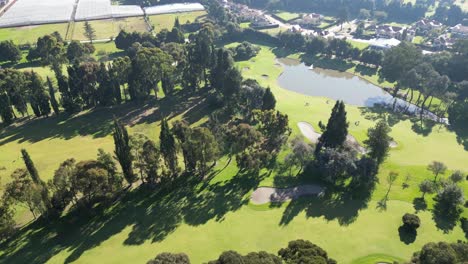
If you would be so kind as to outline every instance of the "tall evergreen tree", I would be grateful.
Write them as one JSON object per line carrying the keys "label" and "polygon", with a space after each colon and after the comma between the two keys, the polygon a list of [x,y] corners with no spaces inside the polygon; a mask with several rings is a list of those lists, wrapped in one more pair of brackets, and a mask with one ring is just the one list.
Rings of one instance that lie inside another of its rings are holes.
{"label": "tall evergreen tree", "polygon": [[172,173],[176,173],[178,164],[177,159],[177,155],[176,142],[174,136],[169,128],[168,121],[164,118],[161,122],[160,143],[160,150],[165,163],[168,168]]}
{"label": "tall evergreen tree", "polygon": [[55,97],[55,91],[51,81],[49,77],[47,77],[47,82],[49,90],[50,100],[51,104],[55,114],[58,115],[60,111],[59,109],[59,105]]}
{"label": "tall evergreen tree", "polygon": [[97,80],[99,84],[98,89],[98,96],[99,104],[105,106],[111,105],[114,104],[115,100],[114,91],[115,93],[115,87],[113,82],[111,79],[109,72],[106,67],[105,63],[101,63],[99,67],[99,69],[96,75],[97,75]]}
{"label": "tall evergreen tree", "polygon": [[388,155],[391,138],[389,134],[391,130],[386,121],[382,120],[377,123],[377,125],[373,128],[368,129],[368,139],[364,142],[370,150],[369,155],[372,158],[376,160],[379,164],[383,162]]}
{"label": "tall evergreen tree", "polygon": [[84,28],[84,34],[85,36],[90,42],[92,44],[94,39],[96,38],[96,34],[94,29],[88,21],[85,21]]}
{"label": "tall evergreen tree", "polygon": [[276,100],[270,88],[267,88],[263,96],[262,103],[262,110],[271,110],[275,109],[276,104]]}
{"label": "tall evergreen tree", "polygon": [[48,116],[51,112],[51,108],[49,102],[49,96],[46,91],[44,86],[43,81],[39,75],[34,72],[29,73],[30,80],[29,84],[30,102],[31,106],[34,112],[37,117],[44,116]]}
{"label": "tall evergreen tree", "polygon": [[21,149],[22,157],[26,167],[34,183],[39,184],[41,183],[41,178],[40,180],[39,174],[29,154],[26,149]]}
{"label": "tall evergreen tree", "polygon": [[332,112],[327,124],[325,131],[320,138],[317,148],[319,151],[321,147],[336,148],[342,146],[346,140],[348,132],[348,127],[349,125],[347,121],[347,114],[345,109],[345,105],[343,101],[337,101],[335,105],[332,110]]}
{"label": "tall evergreen tree", "polygon": [[115,118],[114,123],[114,131],[113,135],[115,147],[115,154],[122,168],[123,174],[127,182],[131,185],[136,179],[136,175],[134,174],[132,165],[133,161],[133,157],[130,146],[129,141],[129,137],[127,129],[117,120]]}
{"label": "tall evergreen tree", "polygon": [[0,115],[2,119],[5,124],[11,124],[13,121],[14,116],[13,114],[13,110],[11,106],[10,100],[8,94],[5,92],[0,92]]}
{"label": "tall evergreen tree", "polygon": [[26,167],[32,179],[32,180],[40,189],[41,198],[46,208],[50,208],[50,201],[49,194],[46,183],[40,179],[39,173],[38,172],[29,154],[26,149],[21,149],[22,157]]}

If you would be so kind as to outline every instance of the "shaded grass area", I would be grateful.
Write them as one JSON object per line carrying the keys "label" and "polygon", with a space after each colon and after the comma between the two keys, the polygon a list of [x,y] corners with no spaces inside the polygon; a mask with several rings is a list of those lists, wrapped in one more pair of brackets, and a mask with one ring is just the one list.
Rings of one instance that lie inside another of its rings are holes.
{"label": "shaded grass area", "polygon": [[178,18],[181,24],[191,23],[197,21],[203,21],[206,15],[206,11],[194,11],[196,12],[191,12],[177,13],[169,14],[155,15],[149,16],[150,25],[154,26],[154,30],[157,32],[161,31],[162,29],[166,29],[171,30],[174,25],[175,19]]}
{"label": "shaded grass area", "polygon": [[352,264],[382,264],[384,263],[393,264],[395,261],[400,262],[406,261],[403,259],[383,254],[372,254],[352,261]]}
{"label": "shaded grass area", "polygon": [[61,23],[57,24],[50,24],[44,25],[30,26],[10,28],[0,28],[0,41],[8,40],[12,40],[18,44],[24,44],[29,43],[31,44],[36,42],[38,38],[48,34],[50,34],[56,31],[60,33],[62,37],[65,37],[67,31],[68,23]]}
{"label": "shaded grass area", "polygon": [[[177,250],[188,254],[194,263],[202,263],[215,258],[223,251],[231,249],[244,253],[262,250],[276,252],[292,239],[308,239],[327,250],[330,256],[342,263],[349,263],[363,256],[386,254],[406,259],[428,241],[455,241],[464,237],[459,225],[446,233],[436,227],[429,210],[417,210],[422,223],[415,241],[408,245],[401,241],[398,229],[403,214],[416,211],[412,203],[415,197],[421,196],[416,185],[423,179],[433,177],[424,168],[431,160],[442,160],[452,169],[466,169],[468,154],[457,142],[455,134],[444,127],[432,126],[424,133],[415,132],[412,119],[382,111],[347,106],[350,133],[361,143],[366,137],[366,131],[380,118],[388,118],[392,129],[391,135],[398,144],[379,173],[380,182],[369,203],[336,196],[325,199],[299,199],[288,203],[258,206],[248,204],[248,196],[258,186],[289,186],[310,180],[314,175],[305,174],[303,178],[291,176],[278,168],[255,175],[238,173],[234,160],[226,167],[227,158],[220,158],[210,181],[198,182],[187,175],[181,178],[175,189],[161,190],[136,189],[114,203],[98,205],[94,210],[79,211],[64,217],[57,223],[34,223],[24,228],[13,241],[0,246],[0,257],[8,263],[32,262],[67,263],[75,261],[86,263],[100,261],[105,263],[128,262],[145,262],[160,252]],[[19,153],[21,147],[27,147],[43,178],[47,179],[64,159],[74,156],[77,160],[94,158],[99,147],[112,151],[113,143],[109,134],[113,115],[121,116],[132,132],[144,133],[152,139],[157,139],[161,114],[168,115],[171,121],[183,118],[193,124],[202,123],[211,111],[199,95],[181,95],[175,99],[151,100],[145,106],[128,104],[116,107],[95,109],[73,117],[61,117],[32,121],[20,127],[4,129],[0,135],[0,148],[8,153]],[[263,86],[270,86],[277,100],[277,108],[288,115],[293,136],[301,135],[296,122],[307,121],[318,130],[318,122],[328,120],[332,106],[326,98],[311,97],[288,91],[279,87],[276,80],[283,68],[275,63],[275,50],[263,45],[258,57],[237,63],[245,78],[256,78]],[[386,175],[393,169],[401,175],[394,184],[385,210],[378,208],[377,203],[387,191]],[[14,162],[3,150],[0,154],[0,162],[7,160],[8,170],[21,166],[20,161]],[[406,173],[410,173],[409,187],[402,188]],[[431,209],[431,195],[425,195]],[[468,192],[468,184],[464,181],[462,188]]]}

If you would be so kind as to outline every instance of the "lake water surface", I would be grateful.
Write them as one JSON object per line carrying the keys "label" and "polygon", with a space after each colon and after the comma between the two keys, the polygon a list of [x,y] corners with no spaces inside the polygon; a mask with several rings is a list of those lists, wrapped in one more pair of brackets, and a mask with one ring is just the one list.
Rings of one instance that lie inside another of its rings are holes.
{"label": "lake water surface", "polygon": [[393,97],[379,87],[359,78],[350,73],[318,68],[311,70],[304,64],[296,60],[286,59],[279,59],[279,61],[285,69],[278,79],[279,85],[285,89],[308,95],[326,97],[335,100],[342,100],[347,104],[358,106],[372,107],[376,104],[391,104],[393,101]]}

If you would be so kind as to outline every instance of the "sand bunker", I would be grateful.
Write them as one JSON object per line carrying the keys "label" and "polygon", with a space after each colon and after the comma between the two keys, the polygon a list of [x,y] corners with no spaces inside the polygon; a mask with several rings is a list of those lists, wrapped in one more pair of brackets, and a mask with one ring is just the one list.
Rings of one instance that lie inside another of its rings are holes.
{"label": "sand bunker", "polygon": [[269,78],[269,75],[265,74],[262,74],[262,78],[267,79]]}
{"label": "sand bunker", "polygon": [[389,146],[390,148],[394,148],[398,147],[398,145],[396,141],[392,140],[391,142],[390,140]]}
{"label": "sand bunker", "polygon": [[316,144],[321,135],[320,133],[315,132],[315,131],[312,125],[306,122],[299,122],[297,124],[302,134],[313,143]]}
{"label": "sand bunker", "polygon": [[260,187],[255,190],[251,196],[251,202],[254,204],[263,204],[271,202],[283,202],[303,196],[313,195],[317,195],[321,193],[324,189],[317,185],[303,185],[298,187],[279,189],[281,188],[265,187]]}
{"label": "sand bunker", "polygon": [[346,140],[347,143],[349,144],[356,150],[360,153],[363,154],[367,153],[367,152],[366,148],[365,148],[359,144],[359,142],[350,134],[348,134]]}

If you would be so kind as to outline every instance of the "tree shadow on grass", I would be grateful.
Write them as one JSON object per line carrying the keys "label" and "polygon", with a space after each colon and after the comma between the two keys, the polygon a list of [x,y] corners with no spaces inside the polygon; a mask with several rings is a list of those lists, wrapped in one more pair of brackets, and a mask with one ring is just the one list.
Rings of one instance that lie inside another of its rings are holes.
{"label": "tree shadow on grass", "polygon": [[423,211],[427,210],[427,204],[424,198],[418,197],[413,199],[413,205],[416,212]]}
{"label": "tree shadow on grass", "polygon": [[417,235],[417,231],[413,229],[406,228],[406,227],[402,225],[398,229],[399,236],[401,241],[407,245],[408,245],[415,242]]}
{"label": "tree shadow on grass", "polygon": [[93,109],[87,110],[71,116],[64,113],[46,118],[39,118],[18,123],[5,128],[0,133],[0,146],[12,142],[17,141],[20,143],[27,142],[34,143],[45,139],[60,138],[68,140],[77,136],[91,136],[95,138],[99,138],[107,136],[112,133],[114,116],[120,119],[126,124],[132,126],[144,123],[151,123],[160,121],[162,117],[166,117],[170,119],[183,113],[189,123],[196,122],[209,113],[206,102],[201,99],[204,91],[196,94],[178,93],[172,96],[163,98],[159,100],[153,99],[140,103],[129,102],[124,104],[110,107],[97,107]]}
{"label": "tree shadow on grass", "polygon": [[238,174],[229,180],[211,185],[205,182],[200,182],[200,178],[188,175],[182,175],[169,187],[157,190],[144,186],[124,194],[121,198],[113,202],[104,202],[89,210],[75,210],[54,222],[37,221],[25,227],[11,240],[0,245],[0,249],[5,253],[0,257],[7,263],[44,263],[57,254],[64,250],[71,252],[64,262],[68,263],[78,260],[84,252],[96,247],[131,225],[131,230],[123,245],[139,245],[149,240],[153,242],[162,241],[183,223],[194,226],[202,225],[211,220],[218,221],[223,221],[226,214],[239,209],[249,201],[247,194],[256,188],[265,175],[245,174]]}

